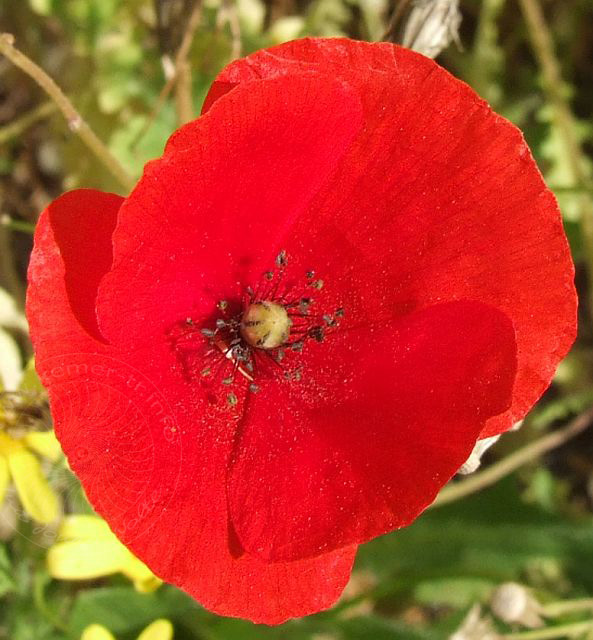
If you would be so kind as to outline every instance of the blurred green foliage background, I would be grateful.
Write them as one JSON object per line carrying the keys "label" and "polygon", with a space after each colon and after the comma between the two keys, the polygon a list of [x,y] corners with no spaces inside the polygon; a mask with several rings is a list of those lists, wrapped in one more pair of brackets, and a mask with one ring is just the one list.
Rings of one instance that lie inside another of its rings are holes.
{"label": "blurred green foliage background", "polygon": [[[507,625],[487,611],[494,588],[509,579],[530,587],[537,600],[546,603],[593,597],[593,437],[587,431],[540,459],[534,459],[486,491],[428,511],[412,526],[363,546],[345,596],[333,610],[272,629],[210,615],[180,591],[165,585],[151,593],[138,593],[123,576],[76,582],[52,579],[46,567],[47,549],[55,537],[55,525],[40,526],[21,512],[10,495],[0,510],[0,639],[23,640],[77,639],[89,624],[100,623],[123,640],[135,638],[147,624],[162,616],[172,621],[177,639],[431,640],[450,637],[476,603],[493,630],[456,636],[456,640],[475,640],[504,637],[593,638],[593,622],[578,629],[575,623],[593,620],[593,602],[565,610],[545,623],[570,630],[540,637],[516,625]],[[558,196],[577,267],[577,283],[581,299],[579,340],[559,371],[553,386],[518,431],[503,437],[486,455],[486,468],[564,424],[593,405],[593,342],[590,305],[593,268],[593,190],[591,153],[593,146],[593,4],[592,0],[462,0],[458,38],[437,59],[522,129],[547,180]],[[0,0],[0,31],[13,33],[16,45],[58,82],[87,122],[131,174],[138,178],[146,161],[157,156],[185,113],[176,88],[160,100],[194,7],[194,0]],[[65,190],[84,185],[123,193],[122,187],[73,132],[55,106],[31,79],[0,55],[0,390],[14,391],[31,353],[22,312],[26,269],[35,219],[46,204]],[[259,48],[306,35],[326,36],[345,35],[366,40],[399,39],[414,5],[412,0],[389,5],[387,0],[204,0],[188,52],[186,82],[190,82],[195,116],[216,73],[230,60]],[[44,468],[68,513],[91,513],[74,478],[62,462],[46,463]],[[51,427],[42,391],[34,400],[42,428]],[[0,432],[10,415],[0,402]]]}

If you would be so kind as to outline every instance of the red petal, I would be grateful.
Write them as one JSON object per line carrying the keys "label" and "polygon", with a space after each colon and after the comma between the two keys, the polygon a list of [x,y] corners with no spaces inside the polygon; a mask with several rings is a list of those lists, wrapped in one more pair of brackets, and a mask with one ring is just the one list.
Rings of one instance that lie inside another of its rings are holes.
{"label": "red petal", "polygon": [[140,182],[123,207],[114,237],[115,265],[101,285],[98,305],[101,328],[112,341],[123,344],[163,339],[163,332],[187,316],[201,319],[212,314],[218,300],[242,296],[246,284],[258,279],[273,261],[290,227],[338,165],[339,160],[361,125],[360,100],[340,82],[303,76],[251,84],[247,90],[240,89],[218,101],[210,113],[184,128],[170,139],[165,157],[148,166]]}
{"label": "red petal", "polygon": [[[530,409],[549,384],[557,366],[573,342],[576,331],[576,295],[573,284],[573,267],[555,198],[546,187],[519,130],[491,110],[469,87],[423,56],[389,44],[373,44],[336,39],[322,40],[306,39],[259,52],[229,65],[217,78],[205,103],[205,110],[232,87],[257,80],[307,72],[342,79],[359,91],[365,109],[365,126],[333,182],[333,190],[319,199],[309,219],[303,220],[300,233],[307,233],[310,256],[323,255],[329,266],[333,260],[326,244],[337,233],[346,237],[342,244],[356,247],[376,267],[367,271],[356,261],[358,276],[370,283],[380,280],[390,284],[366,304],[394,309],[417,309],[440,301],[469,298],[497,306],[511,318],[517,333],[519,365],[511,411],[490,420],[480,436],[485,437],[508,429]],[[323,228],[314,242],[309,230]],[[336,256],[335,264],[344,264],[344,256]],[[334,224],[318,224],[324,218]]]}
{"label": "red petal", "polygon": [[[210,609],[269,622],[327,607],[337,596],[349,571],[353,549],[287,565],[268,565],[241,552],[229,533],[224,476],[235,434],[235,422],[209,402],[200,386],[185,379],[165,333],[187,315],[204,321],[220,298],[236,297],[269,266],[280,249],[288,249],[294,269],[315,268],[329,277],[319,301],[320,311],[347,308],[340,349],[307,343],[303,356],[308,375],[303,381],[304,408],[296,405],[290,390],[277,389],[260,413],[263,424],[281,429],[277,445],[292,465],[284,434],[292,428],[299,444],[320,444],[306,429],[332,398],[351,445],[375,457],[384,473],[369,478],[399,504],[361,503],[336,485],[330,462],[321,459],[333,494],[319,497],[328,517],[318,507],[307,525],[305,499],[293,522],[273,523],[266,538],[262,529],[275,510],[286,516],[286,490],[277,501],[256,483],[263,519],[250,523],[238,503],[238,476],[253,477],[253,450],[262,443],[252,422],[245,422],[245,439],[231,475],[233,515],[241,542],[263,557],[295,557],[373,535],[414,517],[453,471],[443,462],[406,492],[389,481],[387,458],[365,441],[359,446],[347,408],[351,392],[367,398],[368,428],[388,450],[388,438],[376,425],[388,389],[400,399],[398,428],[418,434],[420,416],[425,418],[428,451],[450,447],[457,466],[475,439],[480,419],[504,409],[502,389],[514,372],[511,365],[502,376],[468,358],[467,379],[461,375],[453,340],[444,332],[435,371],[440,393],[428,394],[421,409],[411,406],[430,390],[409,372],[432,373],[419,346],[407,368],[393,340],[411,340],[413,333],[383,334],[407,313],[466,296],[505,310],[517,329],[520,368],[512,413],[490,423],[487,432],[500,431],[525,412],[544,388],[573,337],[575,301],[570,261],[557,210],[515,128],[493,114],[468,88],[422,57],[390,46],[334,41],[295,43],[252,59],[254,73],[266,76],[297,70],[309,75],[250,81],[232,90],[218,84],[219,97],[205,117],[181,129],[170,141],[164,158],[152,164],[120,214],[114,237],[114,269],[103,278],[98,297],[99,327],[119,349],[93,341],[77,324],[99,338],[92,311],[95,289],[108,257],[94,271],[88,291],[83,291],[83,256],[66,248],[68,240],[94,231],[91,223],[54,230],[42,221],[33,262],[30,305],[39,360],[63,444],[92,501],[131,548],[159,574],[191,592]],[[377,392],[376,379],[354,375],[373,366],[364,353],[375,353],[379,343],[396,362],[382,368]],[[344,533],[334,530],[340,503],[362,517],[344,516]],[[510,345],[501,328],[496,343],[509,357]],[[295,581],[268,603],[288,573]],[[350,359],[345,350],[355,336],[359,343]],[[266,471],[279,483],[273,456]],[[42,316],[51,296],[56,315]],[[55,242],[63,244],[67,275]],[[313,411],[319,392],[326,392],[324,402]],[[292,423],[304,411],[309,422]],[[352,374],[352,386],[337,383]],[[322,425],[334,433],[328,415]],[[311,539],[292,540],[295,531]]]}
{"label": "red petal", "polygon": [[312,555],[355,542],[359,543],[410,523],[434,498],[437,492],[467,458],[486,419],[506,409],[510,403],[516,360],[514,333],[510,321],[499,311],[471,301],[442,304],[413,314],[382,330],[332,334],[322,345],[303,350],[302,382],[263,384],[259,392],[250,397],[229,479],[230,514],[243,547],[273,561]]}
{"label": "red petal", "polygon": [[[219,613],[272,624],[327,608],[336,601],[348,578],[355,552],[355,546],[299,562],[270,564],[237,551],[238,543],[230,541],[225,489],[225,476],[235,428],[227,413],[222,420],[214,408],[204,408],[197,399],[184,396],[187,391],[164,344],[152,345],[148,350],[131,353],[97,341],[82,326],[92,324],[89,308],[101,271],[110,265],[111,235],[122,198],[94,191],[75,191],[58,199],[40,216],[29,272],[28,313],[40,376],[49,390],[56,431],[71,465],[80,478],[92,504],[128,546],[161,577],[186,590],[208,608]],[[85,256],[92,255],[97,263],[91,265]],[[85,289],[85,270],[90,288]]]}
{"label": "red petal", "polygon": [[[102,351],[105,347],[95,342],[102,339],[98,329],[95,311],[95,300],[99,282],[111,265],[112,259],[111,235],[115,226],[118,211],[123,201],[120,196],[89,189],[81,189],[66,193],[52,203],[40,217],[36,230],[35,240],[36,248],[31,257],[29,268],[30,287],[27,300],[27,313],[33,341],[36,347],[37,368],[43,368],[43,363],[52,357],[62,355],[66,346],[66,353],[89,349]],[[60,283],[60,298],[56,299],[56,280]]]}

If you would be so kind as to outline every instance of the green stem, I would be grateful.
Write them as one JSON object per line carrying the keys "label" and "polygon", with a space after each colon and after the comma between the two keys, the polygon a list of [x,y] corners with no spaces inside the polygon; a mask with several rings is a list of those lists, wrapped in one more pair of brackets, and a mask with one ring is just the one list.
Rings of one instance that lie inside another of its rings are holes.
{"label": "green stem", "polygon": [[30,127],[37,122],[49,116],[55,112],[57,107],[53,102],[47,101],[0,129],[0,145],[4,144],[9,141],[19,136]]}
{"label": "green stem", "polygon": [[549,185],[553,192],[557,194],[578,194],[576,195],[587,194],[593,196],[593,186],[589,187],[579,186],[557,186]]}
{"label": "green stem", "polygon": [[593,619],[589,621],[567,624],[524,632],[514,633],[508,634],[501,636],[501,640],[558,640],[564,638],[573,638],[581,636],[588,631],[593,630]]}
{"label": "green stem", "polygon": [[483,471],[476,473],[464,480],[450,484],[443,488],[431,507],[437,507],[457,500],[490,486],[528,462],[540,457],[549,451],[561,445],[578,435],[590,426],[593,420],[593,409],[590,409],[570,422],[563,428],[550,433],[516,451],[492,465]]}
{"label": "green stem", "polygon": [[3,215],[0,219],[0,226],[1,226],[12,231],[17,231],[29,234],[33,234],[35,230],[35,225],[31,223],[25,221],[12,219],[9,215]]}
{"label": "green stem", "polygon": [[554,602],[543,605],[541,609],[541,612],[543,616],[551,618],[557,617],[572,613],[583,611],[593,610],[593,598],[585,598],[581,599]]}
{"label": "green stem", "polygon": [[33,598],[35,606],[40,613],[47,619],[50,624],[60,631],[67,632],[68,628],[52,611],[45,599],[44,589],[46,580],[46,576],[40,572],[36,572],[34,576],[33,589]]}

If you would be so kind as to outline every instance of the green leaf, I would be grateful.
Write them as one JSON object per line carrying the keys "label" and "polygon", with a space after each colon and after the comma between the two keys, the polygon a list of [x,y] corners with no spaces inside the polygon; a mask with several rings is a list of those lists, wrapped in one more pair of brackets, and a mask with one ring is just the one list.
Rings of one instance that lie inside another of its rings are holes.
{"label": "green leaf", "polygon": [[468,607],[475,602],[485,600],[496,586],[495,582],[481,578],[465,577],[458,578],[454,577],[423,581],[414,590],[414,599],[421,604],[432,606],[445,606],[457,608]]}
{"label": "green leaf", "polygon": [[500,15],[503,11],[506,0],[482,0],[472,53],[469,58],[466,76],[469,83],[481,96],[493,105],[497,105],[501,100],[502,95],[501,80],[505,59],[505,53],[499,42],[499,30],[498,23]]}
{"label": "green leaf", "polygon": [[533,564],[555,559],[575,584],[585,592],[593,590],[593,574],[586,569],[593,554],[593,522],[590,517],[581,521],[573,522],[545,512],[536,506],[527,505],[520,500],[514,478],[510,478],[488,491],[451,505],[428,511],[409,527],[378,539],[360,548],[357,567],[374,571],[382,582],[381,591],[393,594],[412,593],[417,585],[429,579],[470,577],[494,582],[520,579],[524,570]]}
{"label": "green leaf", "polygon": [[27,363],[25,367],[19,388],[20,391],[40,392],[44,392],[45,390],[36,371],[34,358],[31,358]]}
{"label": "green leaf", "polygon": [[0,597],[1,597],[16,590],[16,586],[12,577],[12,569],[5,545],[0,545]]}
{"label": "green leaf", "polygon": [[404,623],[372,615],[340,621],[338,627],[344,640],[442,640],[442,636],[436,634],[428,629],[414,629]]}
{"label": "green leaf", "polygon": [[52,8],[52,0],[29,0],[29,3],[32,9],[37,13],[41,15],[47,16],[51,14]]}
{"label": "green leaf", "polygon": [[106,587],[80,592],[73,607],[69,625],[73,636],[78,638],[85,627],[93,623],[103,624],[115,634],[133,632],[140,630],[156,619],[163,617],[174,621],[177,617],[198,614],[201,610],[195,601],[179,590],[165,585],[153,594],[140,594],[131,587]]}

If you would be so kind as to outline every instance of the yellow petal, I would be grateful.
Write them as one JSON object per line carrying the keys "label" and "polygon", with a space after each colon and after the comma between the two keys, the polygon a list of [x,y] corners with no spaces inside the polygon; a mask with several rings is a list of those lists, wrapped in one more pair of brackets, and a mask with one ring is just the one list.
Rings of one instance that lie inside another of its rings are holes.
{"label": "yellow petal", "polygon": [[32,432],[27,434],[23,439],[27,447],[31,449],[43,457],[55,462],[61,457],[62,453],[61,447],[53,431],[48,431],[44,432]]}
{"label": "yellow petal", "polygon": [[142,593],[149,593],[154,591],[161,586],[162,581],[154,575],[150,569],[130,552],[126,550],[128,555],[124,564],[121,569],[122,573],[132,581],[136,590]]}
{"label": "yellow petal", "polygon": [[139,636],[137,640],[171,640],[173,637],[173,628],[171,623],[167,620],[163,619],[159,619],[150,624]]}
{"label": "yellow petal", "polygon": [[50,523],[58,517],[60,509],[58,498],[49,485],[44,475],[39,462],[35,456],[23,448],[8,454],[8,462],[11,474],[15,484],[19,498],[25,510],[37,521],[41,523]]}
{"label": "yellow petal", "polygon": [[140,593],[152,593],[158,589],[164,582],[153,574],[145,578],[133,580],[133,584],[135,589]]}
{"label": "yellow petal", "polygon": [[83,541],[74,541],[60,542],[50,547],[47,557],[48,571],[52,577],[65,580],[84,580],[107,576],[119,572],[126,559],[125,554],[126,550],[118,541],[103,540]]}
{"label": "yellow petal", "polygon": [[4,500],[5,496],[10,480],[10,476],[8,464],[5,457],[0,454],[0,506]]}
{"label": "yellow petal", "polygon": [[7,457],[15,452],[23,450],[24,446],[22,442],[16,439],[11,437],[5,433],[0,430],[0,455],[3,455]]}
{"label": "yellow petal", "polygon": [[107,523],[98,516],[90,515],[67,515],[62,522],[58,533],[60,540],[109,540],[116,541],[117,539],[108,527]]}
{"label": "yellow petal", "polygon": [[115,640],[114,636],[104,627],[101,625],[96,624],[92,624],[84,629],[83,634],[82,632],[81,640]]}

